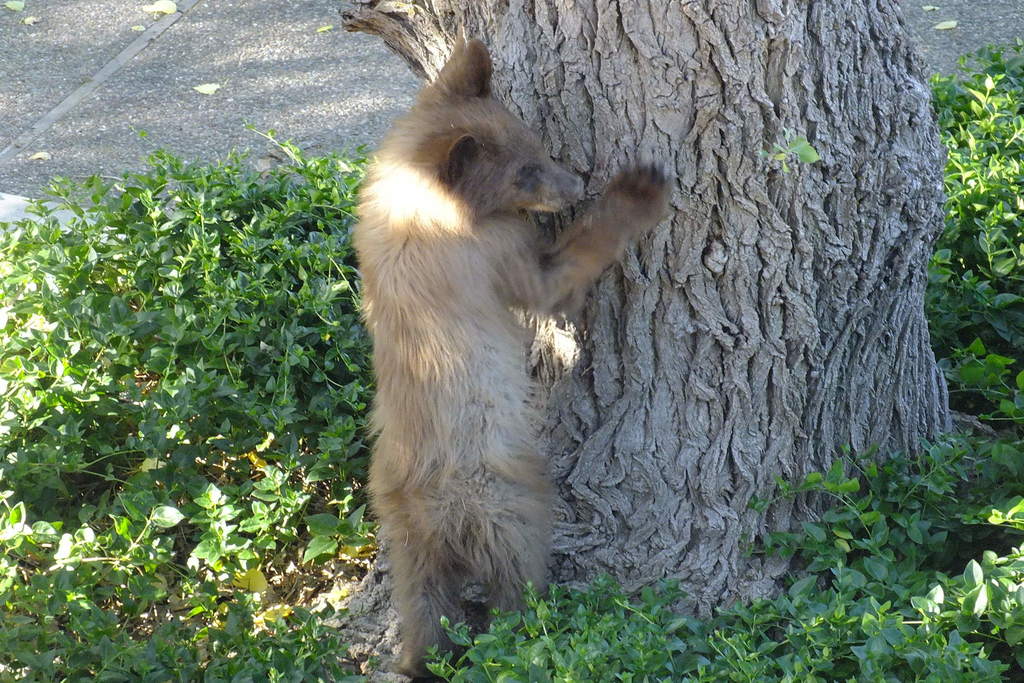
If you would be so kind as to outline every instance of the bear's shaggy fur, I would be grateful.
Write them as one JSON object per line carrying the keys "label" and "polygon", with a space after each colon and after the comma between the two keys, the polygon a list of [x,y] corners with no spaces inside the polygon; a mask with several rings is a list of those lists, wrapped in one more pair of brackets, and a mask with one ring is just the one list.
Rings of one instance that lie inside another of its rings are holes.
{"label": "bear's shaggy fur", "polygon": [[438,78],[421,92],[413,109],[393,126],[377,153],[362,193],[354,239],[363,279],[364,315],[373,338],[377,390],[373,416],[376,438],[368,485],[390,554],[404,642],[400,670],[410,675],[424,675],[423,655],[429,646],[451,647],[440,625],[441,615],[458,615],[461,590],[468,579],[487,585],[490,605],[504,609],[518,608],[525,582],[545,586],[553,494],[537,444],[529,378],[524,363],[526,334],[514,310],[551,314],[574,309],[603,269],[620,257],[629,240],[653,227],[666,214],[669,183],[659,169],[649,165],[621,172],[594,206],[553,243],[545,245],[523,211],[559,211],[581,198],[582,181],[550,160],[537,136],[490,95],[491,60],[482,42],[459,43]]}

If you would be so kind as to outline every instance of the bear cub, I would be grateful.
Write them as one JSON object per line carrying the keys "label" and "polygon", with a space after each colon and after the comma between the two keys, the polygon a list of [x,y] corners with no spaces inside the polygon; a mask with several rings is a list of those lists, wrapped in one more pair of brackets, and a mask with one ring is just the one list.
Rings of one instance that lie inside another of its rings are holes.
{"label": "bear cub", "polygon": [[551,530],[552,489],[535,435],[537,421],[524,357],[528,336],[516,311],[547,315],[570,312],[580,306],[589,287],[608,266],[620,258],[630,241],[654,227],[667,214],[670,183],[659,167],[644,165],[623,170],[589,209],[552,242],[543,239],[524,211],[557,212],[582,199],[583,182],[549,158],[539,138],[491,95],[491,59],[481,41],[460,42],[434,82],[422,89],[412,110],[387,133],[372,164],[360,198],[358,222],[353,237],[363,280],[364,316],[372,337],[377,392],[371,420],[376,434],[368,487],[391,560],[395,600],[400,614],[403,646],[398,669],[411,676],[425,676],[424,655],[428,647],[452,648],[439,622],[444,615],[459,619],[461,594],[467,580],[487,586],[489,606],[506,610],[519,608],[526,582],[544,588]]}

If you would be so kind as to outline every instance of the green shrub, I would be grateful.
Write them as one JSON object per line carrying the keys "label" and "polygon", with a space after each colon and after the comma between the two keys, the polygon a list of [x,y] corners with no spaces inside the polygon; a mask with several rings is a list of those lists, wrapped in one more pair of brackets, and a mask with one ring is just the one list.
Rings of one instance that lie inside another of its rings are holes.
{"label": "green shrub", "polygon": [[985,48],[969,61],[961,60],[962,74],[933,79],[934,101],[942,139],[949,152],[944,184],[947,195],[945,229],[931,263],[927,305],[934,348],[958,391],[954,393],[954,406],[972,413],[990,411],[995,418],[1020,423],[1024,414],[1024,362],[1024,231],[1024,42],[1014,46]]}
{"label": "green shrub", "polygon": [[[0,677],[30,673],[38,680],[192,680],[204,671],[208,680],[229,680],[235,675],[293,679],[337,668],[343,647],[320,626],[324,615],[297,608],[263,619],[263,605],[232,584],[241,576],[265,589],[268,576],[282,592],[302,572],[282,572],[291,563],[368,551],[370,525],[362,520],[361,482],[366,462],[363,429],[370,388],[367,337],[359,323],[354,261],[349,239],[355,190],[362,177],[363,159],[305,158],[292,146],[282,145],[292,162],[260,176],[234,157],[214,166],[187,164],[163,152],[152,156],[148,171],[111,182],[94,177],[83,184],[59,183],[50,189],[59,203],[0,231],[0,527],[0,630],[4,635]],[[55,209],[73,212],[64,225],[52,214]],[[268,630],[258,634],[254,619]]]}

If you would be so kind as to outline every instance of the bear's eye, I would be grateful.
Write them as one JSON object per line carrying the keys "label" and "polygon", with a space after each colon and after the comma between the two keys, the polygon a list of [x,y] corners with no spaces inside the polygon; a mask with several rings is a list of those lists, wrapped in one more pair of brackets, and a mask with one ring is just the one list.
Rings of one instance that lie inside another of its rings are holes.
{"label": "bear's eye", "polygon": [[537,164],[528,164],[521,167],[517,172],[516,178],[514,182],[517,188],[525,192],[536,192],[539,185],[541,169]]}

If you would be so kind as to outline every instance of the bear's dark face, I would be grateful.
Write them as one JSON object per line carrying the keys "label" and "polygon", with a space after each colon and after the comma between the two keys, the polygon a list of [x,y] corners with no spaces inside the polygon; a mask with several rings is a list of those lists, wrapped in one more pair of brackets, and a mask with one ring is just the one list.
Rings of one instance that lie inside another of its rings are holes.
{"label": "bear's dark face", "polygon": [[492,97],[490,88],[491,60],[483,44],[475,40],[465,44],[459,44],[436,80],[422,92],[413,113],[420,131],[426,131],[417,154],[420,161],[433,169],[441,183],[479,215],[522,210],[553,212],[565,208],[582,197],[583,185],[580,179],[554,162],[545,151],[539,137]]}

